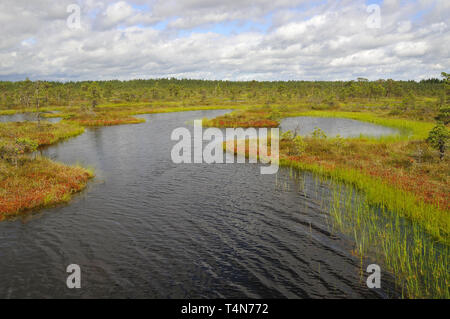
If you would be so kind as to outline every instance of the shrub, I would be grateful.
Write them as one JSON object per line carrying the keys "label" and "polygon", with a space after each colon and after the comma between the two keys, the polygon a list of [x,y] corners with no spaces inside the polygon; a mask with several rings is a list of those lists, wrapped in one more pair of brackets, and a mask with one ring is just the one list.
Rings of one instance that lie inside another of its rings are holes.
{"label": "shrub", "polygon": [[0,140],[0,158],[5,159],[7,159],[11,157],[15,154],[15,149],[14,144],[8,142],[4,140]]}
{"label": "shrub", "polygon": [[26,138],[17,138],[14,142],[6,140],[0,140],[0,158],[16,164],[19,156],[25,153],[32,152],[36,150],[38,146],[36,142],[30,139]]}
{"label": "shrub", "polygon": [[293,136],[292,131],[288,130],[288,131],[282,133],[281,138],[283,140],[292,140],[293,138]]}
{"label": "shrub", "polygon": [[37,142],[34,141],[28,138],[17,138],[16,140],[16,144],[18,149],[20,153],[21,154],[35,151],[36,150],[38,146]]}
{"label": "shrub", "polygon": [[409,156],[414,158],[418,163],[433,163],[434,159],[434,153],[428,144],[423,141],[410,141],[407,146],[408,152],[409,152]]}
{"label": "shrub", "polygon": [[315,138],[319,138],[323,139],[327,138],[327,136],[323,130],[318,127],[315,127],[313,132],[312,133],[312,137]]}
{"label": "shrub", "polygon": [[438,114],[435,118],[438,122],[442,122],[445,126],[446,125],[449,123],[450,123],[450,106],[444,106],[442,107],[441,107]]}
{"label": "shrub", "polygon": [[344,147],[345,143],[345,139],[340,135],[338,134],[333,140],[335,146],[339,148],[340,148]]}
{"label": "shrub", "polygon": [[402,101],[402,107],[405,109],[414,109],[416,105],[416,99],[414,95],[410,92],[405,96],[404,97]]}
{"label": "shrub", "polygon": [[439,151],[441,160],[444,156],[450,134],[449,130],[442,124],[438,124],[431,130],[427,139],[427,141],[431,146]]}
{"label": "shrub", "polygon": [[306,147],[306,143],[301,135],[297,135],[293,140],[295,147],[295,149],[296,153],[300,155],[301,154],[305,151]]}
{"label": "shrub", "polygon": [[269,114],[271,115],[268,117],[270,120],[279,120],[281,117],[281,113],[277,111],[273,111]]}

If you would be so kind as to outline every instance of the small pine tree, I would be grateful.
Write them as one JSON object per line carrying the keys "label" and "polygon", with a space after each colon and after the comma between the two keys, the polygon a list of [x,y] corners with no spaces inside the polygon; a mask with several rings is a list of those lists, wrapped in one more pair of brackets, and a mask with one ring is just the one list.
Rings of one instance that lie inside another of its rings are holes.
{"label": "small pine tree", "polygon": [[293,139],[293,140],[295,147],[296,153],[300,155],[306,150],[306,146],[307,146],[305,141],[304,140],[302,136],[298,135]]}
{"label": "small pine tree", "polygon": [[435,118],[437,121],[443,123],[444,125],[448,125],[446,124],[450,123],[450,106],[446,105],[443,105],[439,110],[439,112]]}
{"label": "small pine tree", "polygon": [[89,85],[88,90],[88,96],[91,101],[92,108],[95,109],[95,108],[99,103],[100,97],[101,99],[101,94],[99,86],[97,82],[93,82]]}
{"label": "small pine tree", "polygon": [[449,130],[441,123],[437,125],[431,130],[427,139],[427,141],[431,146],[439,151],[440,155],[440,159],[442,160],[445,154],[445,152],[450,134]]}
{"label": "small pine tree", "polygon": [[321,129],[319,127],[315,127],[313,132],[312,133],[312,137],[315,138],[322,139],[326,139],[327,137],[326,133]]}

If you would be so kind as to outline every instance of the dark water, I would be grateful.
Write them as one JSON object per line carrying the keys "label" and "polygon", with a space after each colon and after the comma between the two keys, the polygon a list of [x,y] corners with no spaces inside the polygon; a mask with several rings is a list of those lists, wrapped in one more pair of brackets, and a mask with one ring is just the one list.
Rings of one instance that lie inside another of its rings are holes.
{"label": "dark water", "polygon": [[[193,112],[146,115],[147,123],[108,127],[90,130],[78,137],[43,150],[45,156],[67,163],[78,163],[95,168],[97,176],[89,185],[88,189],[75,197],[69,205],[44,210],[17,220],[0,223],[0,298],[56,297],[203,298],[230,297],[305,298],[377,298],[386,296],[386,291],[369,290],[360,277],[360,261],[350,254],[351,243],[330,233],[326,214],[320,209],[320,199],[315,194],[316,182],[308,174],[304,174],[304,191],[299,191],[295,180],[289,178],[288,171],[281,169],[278,175],[260,175],[259,164],[173,164],[169,154],[175,142],[169,140],[172,130],[194,119],[218,116],[226,111],[197,111]],[[79,264],[82,272],[82,289],[71,290],[66,287],[66,267],[70,264]]]}
{"label": "dark water", "polygon": [[324,131],[330,137],[338,135],[342,137],[356,137],[361,135],[370,136],[381,136],[399,134],[398,130],[392,128],[354,120],[342,118],[331,118],[309,117],[294,117],[283,119],[279,128],[283,131],[290,130],[294,132],[295,130],[302,135],[308,135],[314,131],[315,127],[318,127]]}

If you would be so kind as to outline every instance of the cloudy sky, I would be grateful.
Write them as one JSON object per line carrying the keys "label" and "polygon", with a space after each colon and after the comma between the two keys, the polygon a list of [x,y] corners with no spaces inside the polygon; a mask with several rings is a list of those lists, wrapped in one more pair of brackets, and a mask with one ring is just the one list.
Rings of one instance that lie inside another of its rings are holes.
{"label": "cloudy sky", "polygon": [[441,71],[450,72],[450,0],[366,0],[316,1],[294,0],[129,0],[125,1],[105,0],[0,0],[0,80],[42,79],[61,80],[156,78],[163,77],[240,80],[346,80],[364,77],[374,80],[379,78],[416,79],[438,77]]}

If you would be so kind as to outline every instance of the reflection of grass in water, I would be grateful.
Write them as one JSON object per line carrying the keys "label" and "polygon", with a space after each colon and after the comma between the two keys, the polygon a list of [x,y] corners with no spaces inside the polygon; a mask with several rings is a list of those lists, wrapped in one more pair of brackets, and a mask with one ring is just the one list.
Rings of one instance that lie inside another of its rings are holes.
{"label": "reflection of grass in water", "polygon": [[[330,218],[330,227],[334,230],[342,233],[351,238],[355,246],[353,253],[361,258],[361,268],[365,259],[376,260],[385,269],[394,274],[396,286],[404,298],[450,298],[448,268],[449,246],[435,241],[421,226],[405,219],[381,206],[370,205],[366,198],[351,187],[332,182],[328,179],[316,176],[313,191]],[[303,178],[298,178],[300,188],[305,188],[305,183]],[[290,176],[295,177],[296,173],[291,169]],[[323,188],[324,183],[327,187]]]}
{"label": "reflection of grass in water", "polygon": [[447,266],[449,247],[445,245],[436,243],[416,224],[407,221],[384,209],[371,206],[362,196],[353,193],[352,189],[346,190],[341,186],[333,185],[333,197],[328,208],[333,225],[339,230],[348,235],[352,235],[356,245],[356,251],[360,256],[375,255],[377,260],[382,259],[385,267],[394,273],[397,283],[402,290],[402,295],[411,298],[433,297],[438,298],[449,298],[448,281],[448,270]]}
{"label": "reflection of grass in water", "polygon": [[440,209],[431,204],[426,203],[420,200],[412,193],[393,186],[380,179],[362,173],[355,169],[335,167],[336,168],[329,168],[312,163],[312,164],[286,159],[280,159],[281,166],[288,166],[298,170],[305,170],[310,171],[315,174],[330,178],[334,181],[348,184],[365,193],[366,200],[371,204],[395,212],[401,216],[406,218],[419,225],[436,240],[448,245],[450,242],[449,232],[450,218],[448,211]]}

